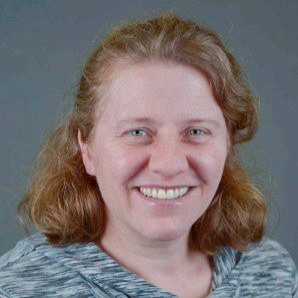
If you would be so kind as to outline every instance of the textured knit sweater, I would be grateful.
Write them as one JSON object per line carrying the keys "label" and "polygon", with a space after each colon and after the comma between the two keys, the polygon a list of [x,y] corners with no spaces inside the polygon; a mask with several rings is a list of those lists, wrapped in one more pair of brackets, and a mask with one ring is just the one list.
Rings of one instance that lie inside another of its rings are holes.
{"label": "textured knit sweater", "polygon": [[[81,297],[98,297],[102,298],[113,297],[161,297],[170,298],[175,296],[149,283],[121,266],[104,252],[94,243],[76,244],[59,247],[50,245],[44,236],[40,234],[36,234],[31,237],[19,242],[15,248],[0,258],[0,297]],[[249,251],[244,253],[239,253],[228,247],[221,248],[219,254],[214,257],[212,290],[209,297],[264,297],[277,298],[298,297],[297,282],[297,270],[293,261],[285,249],[274,240],[264,239],[261,243],[252,245]]]}

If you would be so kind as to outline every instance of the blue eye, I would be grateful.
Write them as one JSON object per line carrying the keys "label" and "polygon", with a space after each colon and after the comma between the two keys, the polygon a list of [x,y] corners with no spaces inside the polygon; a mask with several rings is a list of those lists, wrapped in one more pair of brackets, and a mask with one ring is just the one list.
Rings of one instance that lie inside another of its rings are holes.
{"label": "blue eye", "polygon": [[128,131],[128,134],[134,136],[143,136],[147,133],[143,130],[141,129],[136,129]]}
{"label": "blue eye", "polygon": [[195,136],[197,136],[205,134],[205,131],[204,131],[200,129],[192,129],[188,132],[191,132],[188,134]]}

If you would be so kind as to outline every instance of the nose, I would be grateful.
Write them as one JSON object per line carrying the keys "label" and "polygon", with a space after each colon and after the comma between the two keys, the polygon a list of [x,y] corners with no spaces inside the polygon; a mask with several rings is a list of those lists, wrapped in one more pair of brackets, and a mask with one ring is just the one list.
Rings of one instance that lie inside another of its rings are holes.
{"label": "nose", "polygon": [[156,142],[151,148],[149,164],[148,166],[151,171],[159,174],[165,177],[171,177],[176,176],[184,171],[188,168],[188,164],[187,155],[184,149],[182,144],[176,139],[172,136],[168,136]]}

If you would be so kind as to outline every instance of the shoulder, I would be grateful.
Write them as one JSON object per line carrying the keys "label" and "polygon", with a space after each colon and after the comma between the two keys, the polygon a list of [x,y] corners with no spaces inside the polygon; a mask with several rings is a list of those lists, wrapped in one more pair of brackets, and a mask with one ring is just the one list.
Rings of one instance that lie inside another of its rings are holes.
{"label": "shoulder", "polygon": [[278,242],[268,238],[264,238],[262,241],[256,244],[252,244],[247,251],[241,254],[238,265],[240,269],[240,279],[242,284],[242,288],[246,291],[254,292],[258,291],[258,292],[262,298],[260,291],[262,288],[267,294],[275,292],[279,295],[285,295],[282,297],[291,297],[298,294],[297,289],[297,270],[294,262],[285,248]]}
{"label": "shoulder", "polygon": [[29,255],[30,257],[30,254],[36,247],[44,245],[49,245],[45,236],[39,233],[36,233],[27,238],[21,240],[16,243],[15,247],[0,257],[0,268],[23,258]]}
{"label": "shoulder", "polygon": [[5,269],[12,268],[18,266],[22,264],[30,263],[41,255],[36,254],[36,248],[44,245],[48,245],[46,238],[40,234],[35,234],[35,235],[19,241],[14,248],[2,256],[0,258],[0,272],[4,272]]}
{"label": "shoulder", "polygon": [[296,267],[293,261],[288,252],[281,244],[274,240],[268,238],[264,238],[261,242],[255,244],[251,244],[248,250],[242,254],[242,259],[243,265],[249,265],[249,269],[256,268],[269,268],[273,271],[277,271],[280,269],[285,270],[291,273],[296,272]]}
{"label": "shoulder", "polygon": [[74,286],[77,278],[76,273],[62,263],[59,259],[64,258],[65,254],[62,249],[56,249],[46,241],[46,237],[40,234],[36,234],[28,238],[20,241],[13,249],[0,258],[0,297],[52,297],[57,295],[59,289],[61,295],[65,291],[65,297],[70,296],[76,293],[71,293],[71,287],[65,287],[66,281],[73,281]]}
{"label": "shoulder", "polygon": [[[36,264],[39,256],[34,253],[35,248],[33,243],[29,240],[32,238],[28,238],[18,242],[14,248],[10,251],[0,257],[0,292],[2,295],[6,295],[6,297],[10,297],[10,288],[12,289],[18,286],[20,282],[20,279],[23,275],[32,273],[37,270],[32,265],[30,269],[30,264]],[[37,237],[35,234],[35,242],[39,237],[39,242],[43,241],[42,240],[42,236]]]}

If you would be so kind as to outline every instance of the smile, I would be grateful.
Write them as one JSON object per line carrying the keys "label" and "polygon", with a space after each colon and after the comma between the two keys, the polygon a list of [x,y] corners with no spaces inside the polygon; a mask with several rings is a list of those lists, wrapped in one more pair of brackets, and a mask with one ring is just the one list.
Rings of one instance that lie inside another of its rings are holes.
{"label": "smile", "polygon": [[172,188],[168,189],[154,188],[150,188],[140,187],[140,192],[146,196],[149,197],[157,199],[165,200],[176,199],[181,197],[187,193],[189,191],[190,187]]}

